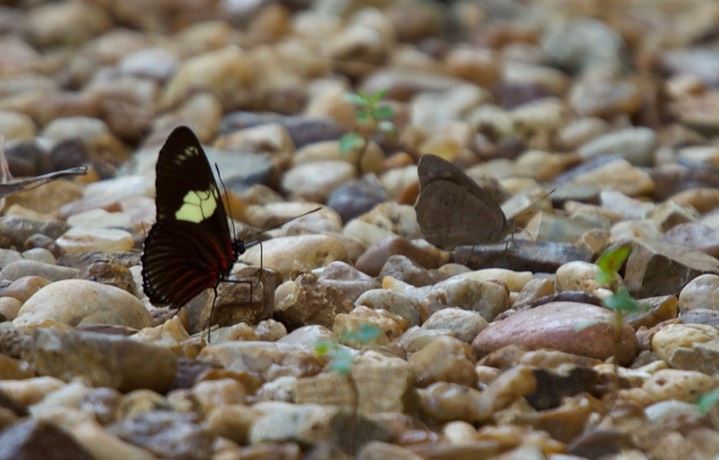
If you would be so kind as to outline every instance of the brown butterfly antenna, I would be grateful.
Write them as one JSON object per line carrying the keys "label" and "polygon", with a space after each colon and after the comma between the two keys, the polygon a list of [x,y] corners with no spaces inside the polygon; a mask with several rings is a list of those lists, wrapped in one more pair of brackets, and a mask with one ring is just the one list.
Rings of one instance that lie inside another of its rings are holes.
{"label": "brown butterfly antenna", "polygon": [[534,239],[531,234],[524,229],[524,228],[517,225],[516,220],[517,217],[536,207],[539,202],[547,198],[557,190],[554,188],[551,190],[532,202],[527,206],[512,216],[507,218],[508,225],[510,226],[510,239],[511,243],[515,243],[514,236],[517,229],[521,232],[523,232],[527,234],[531,240],[535,240]]}

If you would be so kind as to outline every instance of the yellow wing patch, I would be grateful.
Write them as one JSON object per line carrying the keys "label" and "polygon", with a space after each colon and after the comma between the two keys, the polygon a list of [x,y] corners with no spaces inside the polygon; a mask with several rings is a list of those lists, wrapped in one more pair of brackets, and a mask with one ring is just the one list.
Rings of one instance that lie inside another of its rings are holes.
{"label": "yellow wing patch", "polygon": [[208,190],[189,191],[183,199],[184,204],[180,208],[175,214],[176,220],[198,223],[211,216],[217,208],[217,202],[219,195],[214,187]]}

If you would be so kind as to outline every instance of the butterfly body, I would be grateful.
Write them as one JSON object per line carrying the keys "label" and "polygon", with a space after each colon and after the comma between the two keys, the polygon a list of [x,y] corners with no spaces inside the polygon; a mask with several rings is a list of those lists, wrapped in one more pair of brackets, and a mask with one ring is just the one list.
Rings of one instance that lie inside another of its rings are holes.
{"label": "butterfly body", "polygon": [[435,155],[427,154],[421,157],[418,169],[420,184],[420,194],[415,205],[418,223],[426,240],[438,247],[448,249],[464,245],[492,244],[500,241],[514,229],[514,222],[506,217],[499,205],[492,199],[489,193],[453,164]]}
{"label": "butterfly body", "polygon": [[228,277],[235,261],[245,250],[243,241],[232,238],[220,192],[208,161],[199,141],[189,128],[182,126],[172,132],[160,151],[156,168],[156,220],[145,241],[142,263],[143,290],[153,304],[180,308],[206,289],[215,288],[220,281]]}

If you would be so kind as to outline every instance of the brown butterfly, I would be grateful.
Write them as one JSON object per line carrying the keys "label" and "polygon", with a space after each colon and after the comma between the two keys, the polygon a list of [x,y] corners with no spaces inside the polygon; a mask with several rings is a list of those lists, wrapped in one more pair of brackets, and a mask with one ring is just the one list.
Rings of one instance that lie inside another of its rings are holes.
{"label": "brown butterfly", "polygon": [[513,219],[508,219],[500,207],[485,190],[458,168],[449,162],[435,155],[425,154],[420,158],[418,170],[420,185],[420,194],[415,205],[417,221],[426,240],[439,248],[450,249],[463,245],[484,245],[498,242],[515,230],[516,226]]}

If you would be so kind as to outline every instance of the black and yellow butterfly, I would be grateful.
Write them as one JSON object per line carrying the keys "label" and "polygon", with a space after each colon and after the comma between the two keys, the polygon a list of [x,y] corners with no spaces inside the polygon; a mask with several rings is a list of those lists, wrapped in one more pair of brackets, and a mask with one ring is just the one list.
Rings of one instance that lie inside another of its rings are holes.
{"label": "black and yellow butterfly", "polygon": [[199,141],[191,129],[185,126],[179,126],[171,133],[160,151],[156,167],[156,222],[152,227],[145,241],[142,262],[143,290],[153,304],[179,309],[203,291],[210,288],[215,289],[220,282],[228,277],[235,261],[246,250],[242,240],[234,238],[230,231],[221,194],[209,163]]}

